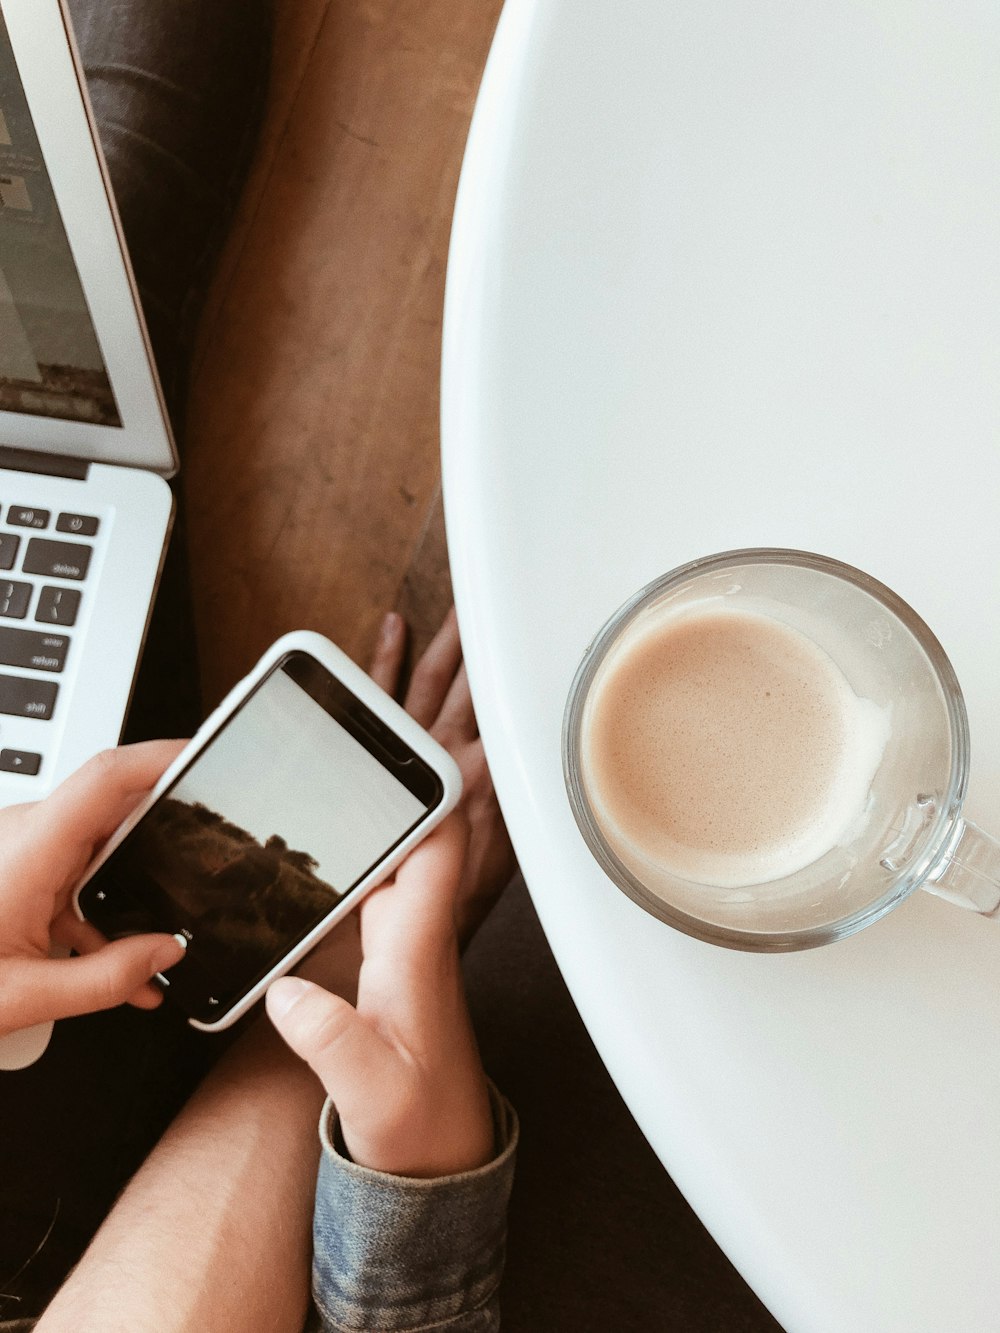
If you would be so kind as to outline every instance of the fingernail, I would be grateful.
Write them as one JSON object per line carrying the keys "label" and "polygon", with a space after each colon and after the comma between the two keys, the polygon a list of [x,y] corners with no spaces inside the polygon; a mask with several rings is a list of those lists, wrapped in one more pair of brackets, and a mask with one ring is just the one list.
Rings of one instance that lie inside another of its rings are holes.
{"label": "fingernail", "polygon": [[273,1019],[282,1019],[303,996],[309,988],[310,983],[299,977],[285,977],[275,981],[268,989],[265,1002],[268,1013]]}
{"label": "fingernail", "polygon": [[188,939],[183,933],[177,932],[172,937],[181,947],[184,950],[185,954],[188,946]]}

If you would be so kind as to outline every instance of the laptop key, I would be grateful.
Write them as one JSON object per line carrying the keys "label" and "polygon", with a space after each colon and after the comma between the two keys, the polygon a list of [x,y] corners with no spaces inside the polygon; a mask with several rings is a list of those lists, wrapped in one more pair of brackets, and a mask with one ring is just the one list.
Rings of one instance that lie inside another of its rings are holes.
{"label": "laptop key", "polygon": [[0,616],[12,618],[23,619],[27,612],[33,586],[27,582],[0,580]]}
{"label": "laptop key", "polygon": [[83,580],[86,576],[93,548],[82,544],[61,542],[47,539],[31,538],[28,544],[22,567],[24,573],[77,580]]}
{"label": "laptop key", "polygon": [[17,773],[28,776],[38,775],[42,761],[42,757],[39,753],[7,749],[0,749],[0,772]]}
{"label": "laptop key", "polygon": [[97,534],[99,527],[99,518],[92,516],[65,512],[59,514],[55,527],[58,532],[73,534],[79,536],[91,537]]}
{"label": "laptop key", "polygon": [[39,529],[47,527],[51,517],[51,511],[29,507],[11,505],[8,510],[8,516],[7,520],[10,525]]}
{"label": "laptop key", "polygon": [[59,687],[55,682],[0,675],[0,714],[4,714],[46,720],[51,718]]}
{"label": "laptop key", "polygon": [[31,668],[37,670],[59,672],[63,670],[70,641],[68,635],[40,632],[10,627],[0,627],[0,665]]}
{"label": "laptop key", "polygon": [[41,590],[35,616],[36,621],[66,626],[73,626],[77,618],[81,597],[80,590],[44,585]]}
{"label": "laptop key", "polygon": [[20,537],[14,534],[6,533],[0,533],[0,570],[8,570],[13,568],[20,544]]}

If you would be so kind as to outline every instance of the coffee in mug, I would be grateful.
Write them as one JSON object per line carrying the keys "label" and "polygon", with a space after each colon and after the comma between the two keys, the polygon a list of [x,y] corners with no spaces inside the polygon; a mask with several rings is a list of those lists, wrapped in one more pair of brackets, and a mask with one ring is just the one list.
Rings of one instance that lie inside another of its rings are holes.
{"label": "coffee in mug", "polygon": [[587,650],[570,691],[563,727],[563,764],[571,807],[586,844],[614,883],[655,916],[696,937],[731,947],[770,951],[809,947],[844,937],[882,916],[918,886],[987,914],[1000,913],[1000,846],[961,816],[970,763],[965,703],[950,663],[929,628],[901,598],[869,575],[825,556],[769,548],[729,552],[695,561],[648,585],[612,616]]}

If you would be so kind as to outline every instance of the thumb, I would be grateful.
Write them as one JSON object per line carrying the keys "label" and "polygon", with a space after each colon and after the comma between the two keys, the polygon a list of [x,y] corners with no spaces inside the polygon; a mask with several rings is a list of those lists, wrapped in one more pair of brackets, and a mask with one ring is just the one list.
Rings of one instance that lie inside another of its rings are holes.
{"label": "thumb", "polygon": [[126,1001],[157,973],[175,965],[184,955],[184,949],[173,937],[160,934],[129,937],[109,943],[91,953],[65,959],[9,958],[3,962],[3,990],[0,1002],[0,1031],[13,1031],[40,1023],[114,1007]]}
{"label": "thumb", "polygon": [[373,1090],[390,1078],[395,1060],[393,1050],[379,1033],[364,1020],[349,1002],[300,977],[283,977],[273,983],[266,993],[266,1008],[271,1021],[288,1046],[310,1066],[319,1078],[342,1118],[351,1118],[355,1110],[370,1102]]}

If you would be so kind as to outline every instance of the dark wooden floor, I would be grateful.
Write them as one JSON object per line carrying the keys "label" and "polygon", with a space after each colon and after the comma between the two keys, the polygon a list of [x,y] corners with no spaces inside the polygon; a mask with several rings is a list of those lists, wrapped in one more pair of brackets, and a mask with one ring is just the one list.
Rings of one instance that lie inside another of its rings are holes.
{"label": "dark wooden floor", "polygon": [[450,594],[440,501],[438,386],[442,302],[449,228],[461,157],[478,83],[501,5],[498,0],[278,0],[274,65],[268,116],[257,158],[203,321],[193,383],[184,472],[205,702],[210,707],[278,634],[292,628],[317,628],[364,663],[383,611],[396,607],[409,616],[419,648],[449,605]]}

